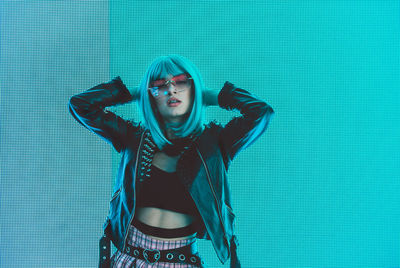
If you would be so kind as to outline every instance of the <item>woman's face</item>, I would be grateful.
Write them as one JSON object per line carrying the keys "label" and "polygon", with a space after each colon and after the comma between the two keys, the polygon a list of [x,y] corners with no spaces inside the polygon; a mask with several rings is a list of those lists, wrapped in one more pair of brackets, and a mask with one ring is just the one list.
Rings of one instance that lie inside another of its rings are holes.
{"label": "woman's face", "polygon": [[193,92],[192,81],[189,75],[185,74],[181,74],[176,76],[169,75],[163,79],[155,80],[150,83],[150,92],[154,98],[157,107],[165,123],[179,124],[184,122],[192,109],[193,101]]}

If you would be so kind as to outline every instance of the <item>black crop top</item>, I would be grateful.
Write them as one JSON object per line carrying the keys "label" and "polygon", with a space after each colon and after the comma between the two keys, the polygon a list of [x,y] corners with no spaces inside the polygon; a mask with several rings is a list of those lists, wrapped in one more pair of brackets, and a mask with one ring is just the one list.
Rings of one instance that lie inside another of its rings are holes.
{"label": "black crop top", "polygon": [[162,170],[153,165],[150,172],[150,177],[142,182],[137,193],[136,207],[154,207],[173,211],[197,217],[199,212],[192,198],[177,176],[177,172],[170,173]]}

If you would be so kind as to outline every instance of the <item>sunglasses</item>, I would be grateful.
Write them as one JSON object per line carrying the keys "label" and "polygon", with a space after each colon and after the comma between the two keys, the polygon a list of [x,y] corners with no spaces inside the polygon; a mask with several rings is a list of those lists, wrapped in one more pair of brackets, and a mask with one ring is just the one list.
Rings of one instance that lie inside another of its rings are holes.
{"label": "sunglasses", "polygon": [[150,83],[150,87],[149,89],[152,95],[157,98],[158,97],[164,96],[168,95],[169,91],[169,85],[171,84],[175,87],[175,92],[180,92],[184,91],[190,87],[192,78],[187,74],[181,74],[176,76],[175,76],[168,80],[164,79],[155,80]]}

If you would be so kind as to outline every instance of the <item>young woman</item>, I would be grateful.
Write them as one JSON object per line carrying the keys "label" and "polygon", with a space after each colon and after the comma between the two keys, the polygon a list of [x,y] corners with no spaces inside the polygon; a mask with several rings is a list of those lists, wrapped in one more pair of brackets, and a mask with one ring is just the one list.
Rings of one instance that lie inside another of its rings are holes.
{"label": "young woman", "polygon": [[[110,205],[109,213],[104,224],[104,235],[100,241],[100,267],[204,267],[204,263],[197,250],[196,238],[211,240],[217,255],[223,264],[230,258],[231,267],[241,267],[236,254],[237,240],[234,231],[235,214],[232,209],[227,174],[228,167],[238,152],[251,144],[265,131],[274,111],[268,104],[244,90],[227,81],[220,91],[206,89],[198,69],[187,59],[178,55],[170,55],[157,58],[148,68],[138,88],[129,90],[119,76],[108,82],[100,84],[72,97],[69,103],[70,112],[77,121],[109,142],[122,155]],[[241,116],[234,118],[224,126],[212,122],[204,125],[202,121],[202,111],[204,106],[217,105],[226,110],[240,110]],[[137,100],[143,117],[142,123],[126,120],[103,108]],[[110,239],[117,249],[110,259]]]}

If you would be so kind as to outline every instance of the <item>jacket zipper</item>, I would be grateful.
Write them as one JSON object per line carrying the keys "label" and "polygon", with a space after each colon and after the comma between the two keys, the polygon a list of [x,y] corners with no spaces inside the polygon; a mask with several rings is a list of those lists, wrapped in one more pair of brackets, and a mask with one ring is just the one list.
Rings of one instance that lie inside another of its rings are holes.
{"label": "jacket zipper", "polygon": [[[201,159],[202,162],[205,168],[207,176],[207,179],[213,194],[215,202],[216,202],[217,206],[217,210],[219,218],[222,228],[224,235],[224,239],[225,239],[227,244],[229,245],[228,242],[226,231],[224,226],[222,218],[221,207],[216,195],[214,188],[212,185],[208,168],[205,162],[203,157],[197,147],[196,146],[196,150]],[[228,251],[229,252],[230,252],[229,248]]]}
{"label": "jacket zipper", "polygon": [[[138,173],[139,154],[141,150],[142,144],[143,139],[145,132],[143,132],[141,138],[138,149],[136,157],[136,164],[135,177],[132,179],[134,180],[133,182],[135,191],[134,192],[134,196],[136,199],[136,180]],[[129,226],[130,226],[134,216],[135,212],[135,205],[136,201],[135,200],[134,204],[131,217],[129,221],[129,223],[127,227],[124,240],[123,249],[122,253],[124,253],[126,248],[126,241],[128,236],[129,230]]]}

